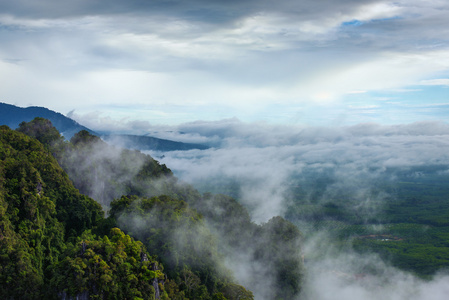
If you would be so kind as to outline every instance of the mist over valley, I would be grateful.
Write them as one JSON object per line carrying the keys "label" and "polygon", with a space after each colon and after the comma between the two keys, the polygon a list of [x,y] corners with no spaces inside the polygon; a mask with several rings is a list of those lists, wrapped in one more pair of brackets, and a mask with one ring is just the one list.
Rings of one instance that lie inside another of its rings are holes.
{"label": "mist over valley", "polygon": [[[449,125],[441,122],[420,122],[409,124],[388,126],[371,123],[344,127],[315,127],[275,126],[264,123],[246,123],[234,119],[212,122],[198,122],[180,126],[184,137],[189,134],[196,140],[200,138],[217,146],[210,149],[168,152],[148,152],[170,167],[180,179],[191,184],[203,192],[223,193],[234,197],[248,209],[253,220],[261,224],[277,214],[294,223],[304,233],[306,242],[303,248],[310,285],[306,288],[309,299],[444,299],[448,291],[446,286],[449,278],[444,275],[449,264],[448,242],[446,238],[449,222],[448,183],[449,171]],[[426,281],[435,276],[434,281]]]}
{"label": "mist over valley", "polygon": [[[236,118],[210,122],[200,121],[173,126],[147,128],[148,132],[136,144],[137,135],[113,135],[114,139],[103,139],[85,131],[75,134],[67,145],[43,118],[20,124],[18,130],[39,139],[50,148],[79,191],[97,201],[108,215],[95,231],[102,235],[113,224],[140,241],[159,255],[169,277],[195,278],[211,293],[219,291],[211,285],[218,285],[228,297],[238,292],[257,299],[272,299],[281,295],[297,299],[445,299],[448,292],[449,242],[449,204],[447,200],[449,172],[449,125],[442,122],[421,122],[391,126],[372,123],[341,127],[311,127],[242,122]],[[172,141],[168,148],[144,150],[151,135],[162,141]],[[193,286],[184,291],[192,295],[200,292]],[[208,273],[223,279],[208,281]],[[225,285],[226,280],[235,280],[238,286]],[[296,268],[289,270],[289,261]],[[189,145],[204,145],[196,149]],[[165,292],[170,293],[170,287],[166,285]]]}

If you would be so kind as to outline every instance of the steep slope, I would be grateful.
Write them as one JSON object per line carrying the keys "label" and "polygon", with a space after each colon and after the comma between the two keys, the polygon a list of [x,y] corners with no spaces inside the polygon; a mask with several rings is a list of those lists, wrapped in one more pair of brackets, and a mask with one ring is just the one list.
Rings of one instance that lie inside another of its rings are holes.
{"label": "steep slope", "polygon": [[53,273],[49,285],[55,292],[58,298],[68,299],[169,299],[163,285],[167,280],[162,267],[153,257],[149,255],[142,243],[125,234],[118,228],[113,228],[108,236],[98,237],[87,231],[77,238],[74,245],[69,245],[65,252],[66,256],[59,263],[52,266]]}
{"label": "steep slope", "polygon": [[[170,287],[171,295],[177,299],[185,299],[176,282],[170,282],[163,272],[163,266],[146,250],[145,246],[120,230],[108,225],[103,218],[103,212],[100,205],[92,199],[79,193],[50,152],[51,145],[45,146],[35,139],[5,126],[0,126],[0,299],[66,299],[83,298],[120,299],[169,299],[164,288],[164,283]],[[21,128],[54,145],[63,138],[55,136],[55,127],[49,127],[50,121],[42,119],[35,119],[36,130],[26,126]],[[99,238],[91,232],[99,226],[108,234]],[[63,142],[64,147],[69,145]]]}
{"label": "steep slope", "polygon": [[0,290],[4,299],[12,298],[38,298],[42,295],[46,277],[47,267],[57,262],[60,254],[64,251],[66,238],[73,237],[96,224],[104,216],[101,207],[93,200],[81,194],[73,186],[65,172],[60,168],[57,162],[43,145],[36,140],[18,132],[12,130],[5,126],[0,126],[0,224],[0,254],[0,285],[9,288]]}
{"label": "steep slope", "polygon": [[[78,234],[94,225],[98,219],[102,219],[103,213],[101,206],[92,199],[82,194],[75,188],[65,172],[61,168],[56,160],[46,148],[36,140],[16,131],[11,130],[5,126],[0,126],[0,140],[2,148],[0,154],[3,172],[4,187],[6,190],[5,199],[11,207],[9,209],[17,225],[27,219],[36,220],[37,205],[47,207],[44,215],[51,215],[52,207],[58,207],[55,211],[58,221],[64,223],[68,233]],[[13,211],[12,207],[17,207]]]}
{"label": "steep slope", "polygon": [[182,294],[186,297],[198,299],[209,299],[209,297],[223,297],[215,299],[253,299],[253,295],[239,283],[255,292],[257,299],[295,298],[300,293],[303,274],[303,266],[301,258],[301,234],[295,226],[279,217],[274,218],[265,224],[258,225],[252,222],[245,208],[232,198],[208,194],[202,195],[191,186],[179,182],[165,165],[161,165],[152,158],[137,151],[124,150],[110,146],[97,137],[85,131],[78,133],[68,142],[53,138],[53,129],[44,124],[46,120],[36,119],[29,123],[22,124],[19,129],[47,143],[47,147],[53,152],[77,188],[98,200],[109,210],[109,217],[100,224],[96,231],[101,234],[106,234],[114,227],[120,227],[127,234],[139,240],[161,259],[165,266],[167,274],[173,279],[166,289],[168,295]]}

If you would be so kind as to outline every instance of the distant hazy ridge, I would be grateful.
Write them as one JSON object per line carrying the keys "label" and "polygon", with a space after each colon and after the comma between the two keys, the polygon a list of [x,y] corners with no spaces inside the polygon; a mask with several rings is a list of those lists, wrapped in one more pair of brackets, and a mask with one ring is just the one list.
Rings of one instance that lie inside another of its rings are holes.
{"label": "distant hazy ridge", "polygon": [[[36,117],[41,117],[50,120],[59,132],[68,140],[76,133],[82,130],[86,130],[91,133],[99,136],[99,134],[90,129],[63,115],[43,107],[31,107],[23,108],[8,104],[0,103],[0,125],[6,125],[12,129],[16,129],[22,121],[28,122],[32,120]],[[109,143],[131,149],[145,150],[166,151],[200,149],[207,149],[208,146],[198,144],[186,143],[168,140],[147,136],[130,135],[109,133],[102,136],[103,139]]]}

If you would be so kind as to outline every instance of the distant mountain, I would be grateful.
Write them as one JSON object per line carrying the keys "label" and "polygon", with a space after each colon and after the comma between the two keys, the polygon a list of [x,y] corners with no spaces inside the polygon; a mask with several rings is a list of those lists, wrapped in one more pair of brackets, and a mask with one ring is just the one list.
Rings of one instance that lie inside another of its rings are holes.
{"label": "distant mountain", "polygon": [[109,135],[103,135],[102,139],[110,144],[131,149],[145,150],[166,151],[185,150],[198,149],[203,150],[209,148],[208,146],[200,144],[187,143],[179,142],[168,140],[147,136],[132,135],[118,134],[111,134]]}
{"label": "distant mountain", "polygon": [[206,149],[210,147],[199,144],[186,143],[146,136],[131,135],[123,134],[113,134],[113,133],[101,135],[69,118],[60,113],[58,113],[43,107],[31,107],[23,108],[4,103],[0,103],[0,125],[6,125],[12,129],[16,129],[22,121],[28,122],[37,117],[41,117],[50,120],[54,127],[68,140],[75,134],[80,131],[85,130],[92,134],[102,137],[107,143],[129,149],[145,150],[166,151],[201,149]]}
{"label": "distant mountain", "polygon": [[80,131],[85,130],[93,134],[97,134],[94,131],[81,125],[75,121],[67,117],[60,113],[55,112],[46,108],[33,106],[31,107],[23,108],[4,103],[0,103],[0,125],[6,125],[12,129],[16,129],[22,121],[28,122],[37,117],[41,117],[50,120],[54,127],[68,140],[76,133]]}

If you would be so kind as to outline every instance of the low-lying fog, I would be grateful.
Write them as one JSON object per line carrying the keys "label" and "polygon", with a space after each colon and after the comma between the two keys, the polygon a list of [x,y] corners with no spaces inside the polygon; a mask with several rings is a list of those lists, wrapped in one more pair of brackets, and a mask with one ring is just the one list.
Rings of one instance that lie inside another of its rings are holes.
{"label": "low-lying fog", "polygon": [[[207,150],[176,151],[160,153],[148,152],[154,157],[166,165],[182,180],[192,184],[202,191],[226,192],[234,196],[248,208],[255,222],[265,222],[275,215],[284,215],[292,201],[310,202],[314,194],[314,201],[341,201],[339,195],[351,198],[348,204],[373,218],[389,195],[377,192],[374,197],[372,191],[376,182],[380,180],[393,180],[398,176],[426,176],[425,172],[449,173],[449,124],[437,122],[424,122],[405,125],[386,126],[375,124],[364,124],[347,127],[325,128],[306,128],[243,123],[235,119],[212,122],[198,122],[181,125],[175,132],[159,133],[158,137],[189,142],[205,143],[213,147]],[[387,265],[376,256],[358,255],[349,249],[342,251],[333,249],[326,232],[306,231],[307,242],[303,250],[306,256],[317,251],[327,253],[321,261],[306,262],[308,281],[303,295],[308,299],[447,299],[449,292],[449,277],[442,274],[437,275],[430,281],[425,281]],[[297,185],[305,191],[301,199],[293,199],[289,193]],[[361,276],[366,268],[375,269],[375,276]],[[315,182],[325,182],[321,186]]]}

